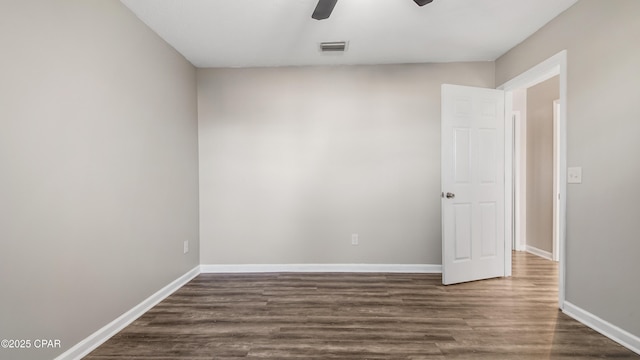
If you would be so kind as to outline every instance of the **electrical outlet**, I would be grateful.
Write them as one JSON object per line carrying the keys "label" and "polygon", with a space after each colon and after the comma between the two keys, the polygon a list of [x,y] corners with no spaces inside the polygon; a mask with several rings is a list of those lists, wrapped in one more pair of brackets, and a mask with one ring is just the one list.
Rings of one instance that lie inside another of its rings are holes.
{"label": "electrical outlet", "polygon": [[189,241],[187,240],[185,240],[183,244],[183,252],[184,254],[188,253],[189,249]]}
{"label": "electrical outlet", "polygon": [[359,235],[357,234],[352,234],[351,239],[351,244],[354,245],[354,246],[359,244]]}

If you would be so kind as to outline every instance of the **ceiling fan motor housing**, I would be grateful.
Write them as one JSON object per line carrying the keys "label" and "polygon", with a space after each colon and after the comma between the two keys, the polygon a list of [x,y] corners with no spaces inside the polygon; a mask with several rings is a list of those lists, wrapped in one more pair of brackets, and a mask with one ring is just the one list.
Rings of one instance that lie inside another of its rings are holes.
{"label": "ceiling fan motor housing", "polygon": [[420,6],[423,6],[432,2],[434,0],[414,0],[415,3]]}
{"label": "ceiling fan motor housing", "polygon": [[[311,18],[318,20],[323,20],[329,18],[338,0],[319,0],[313,13]],[[434,0],[414,0],[415,3],[420,6],[423,6],[432,2]]]}

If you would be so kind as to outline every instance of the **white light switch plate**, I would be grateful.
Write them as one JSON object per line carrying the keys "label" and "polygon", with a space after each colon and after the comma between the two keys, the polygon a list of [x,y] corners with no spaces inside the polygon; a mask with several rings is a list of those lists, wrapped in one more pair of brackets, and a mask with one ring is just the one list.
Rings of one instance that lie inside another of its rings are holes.
{"label": "white light switch plate", "polygon": [[567,182],[571,184],[577,184],[582,183],[582,168],[580,167],[569,167],[567,170]]}

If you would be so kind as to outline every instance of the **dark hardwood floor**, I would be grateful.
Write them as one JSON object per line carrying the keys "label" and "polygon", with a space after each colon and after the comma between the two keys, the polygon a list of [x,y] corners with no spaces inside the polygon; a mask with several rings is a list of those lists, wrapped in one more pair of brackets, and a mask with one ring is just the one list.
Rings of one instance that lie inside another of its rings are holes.
{"label": "dark hardwood floor", "polygon": [[557,306],[557,269],[555,263],[524,253],[514,253],[514,276],[450,286],[442,286],[440,275],[420,274],[307,274],[290,273],[270,274],[202,274],[166,299],[87,356],[90,360],[113,359],[370,359],[586,359],[594,358],[640,359],[637,355],[558,311]]}

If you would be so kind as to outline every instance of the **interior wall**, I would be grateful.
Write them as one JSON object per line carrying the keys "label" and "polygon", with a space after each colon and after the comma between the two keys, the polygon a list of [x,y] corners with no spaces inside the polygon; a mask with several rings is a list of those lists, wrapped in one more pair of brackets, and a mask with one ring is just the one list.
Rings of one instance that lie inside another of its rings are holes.
{"label": "interior wall", "polygon": [[[309,263],[426,264],[441,264],[440,165],[440,89],[442,83],[494,87],[494,63],[482,63],[229,69],[199,69],[198,74],[200,170],[201,264],[305,264]],[[359,245],[351,246],[351,236],[359,233]]]}
{"label": "interior wall", "polygon": [[554,134],[553,101],[559,99],[559,75],[527,89],[527,150],[526,154],[527,178],[527,210],[526,214],[527,230],[527,245],[549,253],[553,252],[553,146]]}
{"label": "interior wall", "polygon": [[[149,29],[118,1],[38,0],[3,0],[0,13],[0,224],[0,339],[56,339],[61,341],[61,348],[39,349],[32,345],[30,349],[0,349],[1,359],[52,359],[121,315],[160,289],[198,265],[198,197],[196,72],[193,66]],[[190,252],[183,256],[183,240],[190,240]]]}
{"label": "interior wall", "polygon": [[582,184],[569,184],[567,190],[566,257],[566,300],[587,311],[635,335],[640,337],[640,313],[636,310],[640,299],[640,287],[635,286],[640,269],[640,264],[636,259],[640,251],[637,227],[638,217],[637,204],[640,200],[640,188],[637,184],[640,177],[640,162],[632,160],[634,155],[640,153],[640,143],[637,139],[640,129],[640,109],[636,96],[640,75],[640,49],[635,45],[640,35],[640,2],[636,0],[582,0],[496,61],[496,83],[501,84],[566,48],[568,59],[567,130],[568,166],[579,166],[583,168]]}

